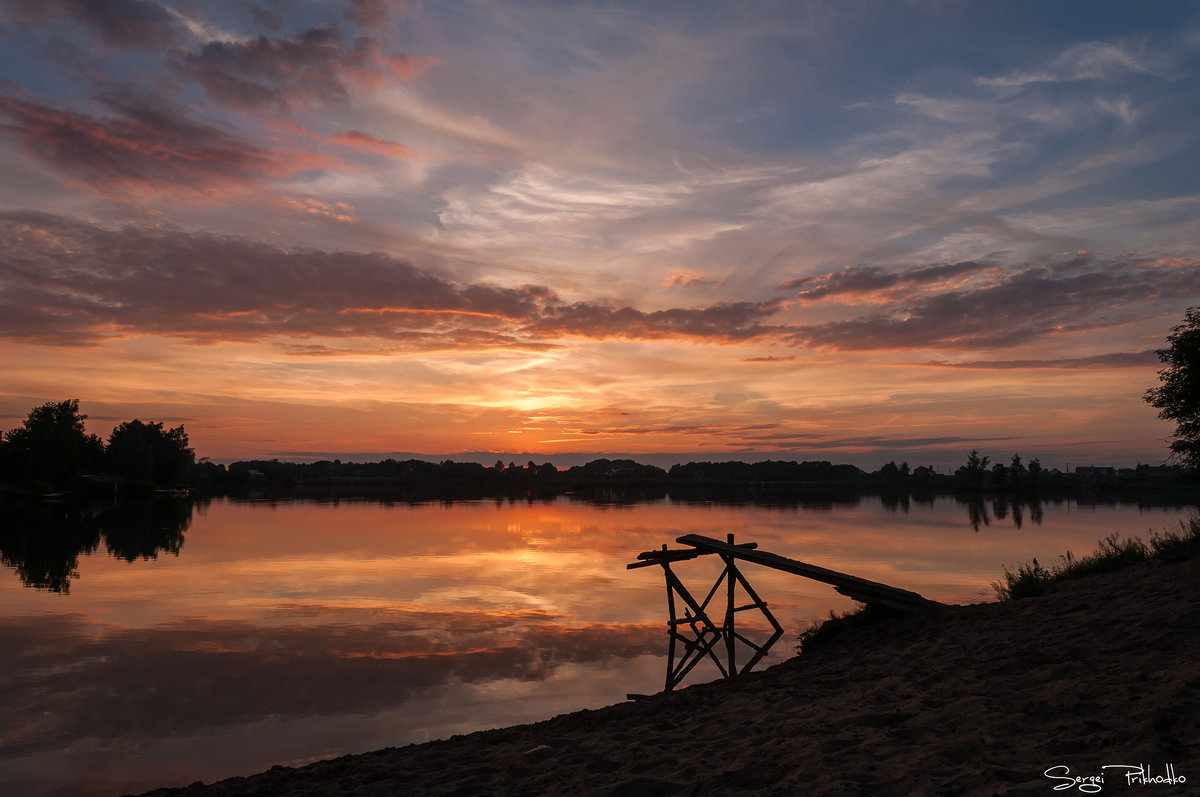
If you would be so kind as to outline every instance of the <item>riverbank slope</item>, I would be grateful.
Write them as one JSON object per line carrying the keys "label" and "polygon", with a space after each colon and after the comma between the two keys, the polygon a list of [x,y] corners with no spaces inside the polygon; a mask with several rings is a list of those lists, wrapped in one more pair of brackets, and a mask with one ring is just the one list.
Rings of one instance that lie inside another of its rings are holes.
{"label": "riverbank slope", "polygon": [[[847,631],[819,649],[764,671],[594,711],[581,711],[538,723],[341,758],[188,788],[156,790],[153,795],[593,794],[598,795],[704,794],[1049,795],[1075,777],[1104,777],[1103,793],[1182,794],[1200,784],[1200,559],[1171,564],[1152,560],[1111,573],[1057,584],[1045,595],[1018,601],[953,607]],[[1129,784],[1128,771],[1104,765],[1146,765],[1150,778],[1186,778],[1185,784]]]}

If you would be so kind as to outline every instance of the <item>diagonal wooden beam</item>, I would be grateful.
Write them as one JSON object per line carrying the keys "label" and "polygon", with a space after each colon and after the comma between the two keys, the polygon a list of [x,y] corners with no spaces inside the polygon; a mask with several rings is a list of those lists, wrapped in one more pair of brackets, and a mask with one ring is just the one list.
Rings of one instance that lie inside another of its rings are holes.
{"label": "diagonal wooden beam", "polygon": [[942,605],[916,593],[792,559],[768,552],[760,551],[739,545],[731,545],[716,539],[696,534],[687,534],[676,539],[678,543],[691,546],[700,552],[721,554],[808,578],[831,585],[840,593],[864,603],[879,604],[906,611],[924,610]]}

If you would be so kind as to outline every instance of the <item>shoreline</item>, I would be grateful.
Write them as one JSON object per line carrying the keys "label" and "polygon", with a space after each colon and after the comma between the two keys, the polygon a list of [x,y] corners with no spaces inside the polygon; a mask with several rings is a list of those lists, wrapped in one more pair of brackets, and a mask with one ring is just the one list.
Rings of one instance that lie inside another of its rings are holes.
{"label": "shoreline", "polygon": [[897,794],[1052,794],[1061,777],[1105,777],[1103,793],[1174,794],[1188,787],[1161,783],[1127,784],[1125,771],[1102,767],[1131,763],[1149,767],[1148,778],[1171,776],[1200,784],[1200,595],[1200,558],[1177,563],[1150,560],[1113,572],[1055,584],[1044,595],[1015,601],[954,606],[847,630],[821,648],[765,670],[600,709],[564,714],[545,721],[377,751],[175,789],[155,789],[146,795],[450,794]]}

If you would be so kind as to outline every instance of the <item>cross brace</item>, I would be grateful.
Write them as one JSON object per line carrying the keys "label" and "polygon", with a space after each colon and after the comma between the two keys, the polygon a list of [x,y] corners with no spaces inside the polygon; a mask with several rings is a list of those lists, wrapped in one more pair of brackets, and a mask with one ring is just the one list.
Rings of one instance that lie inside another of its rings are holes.
{"label": "cross brace", "polygon": [[[863,603],[878,604],[906,611],[927,610],[941,605],[916,593],[759,550],[756,543],[735,544],[733,534],[728,534],[726,542],[696,534],[686,534],[676,540],[692,548],[669,550],[664,543],[661,549],[641,553],[626,569],[658,565],[663,568],[667,588],[669,645],[665,691],[671,691],[701,660],[710,659],[725,678],[748,671],[761,660],[782,634],[783,629],[737,566],[738,559],[830,584],[837,591]],[[724,569],[703,601],[697,601],[672,569],[672,563],[690,560],[705,555],[717,555],[724,561]],[[735,614],[745,611],[759,611],[775,631],[760,646],[735,629]],[[725,585],[725,610],[719,626],[707,610],[723,584]],[[753,650],[752,658],[739,669],[737,665],[738,641]],[[752,602],[736,606],[735,593],[739,583]],[[683,616],[677,613],[676,597],[684,603]],[[723,641],[725,652],[724,663],[717,652]],[[679,644],[683,650],[677,657]]]}
{"label": "cross brace", "polygon": [[[737,566],[734,556],[722,553],[724,568],[702,602],[696,599],[671,567],[672,562],[691,559],[704,553],[696,550],[669,551],[664,544],[662,551],[653,551],[639,556],[640,561],[627,567],[632,568],[659,564],[663,569],[666,583],[668,608],[668,656],[665,691],[670,691],[680,684],[694,667],[706,658],[714,663],[724,678],[751,670],[766,654],[783,633],[782,627]],[[764,643],[758,644],[737,630],[735,620],[737,613],[758,610],[774,631]],[[709,611],[719,591],[725,599],[724,612],[719,616],[720,626]],[[739,668],[738,663],[739,642],[753,652],[750,659]],[[739,583],[751,602],[738,606],[736,598],[736,588]],[[683,604],[681,617],[677,605],[677,597]],[[733,535],[729,535],[729,544],[733,546]],[[721,646],[725,655],[719,655]]]}

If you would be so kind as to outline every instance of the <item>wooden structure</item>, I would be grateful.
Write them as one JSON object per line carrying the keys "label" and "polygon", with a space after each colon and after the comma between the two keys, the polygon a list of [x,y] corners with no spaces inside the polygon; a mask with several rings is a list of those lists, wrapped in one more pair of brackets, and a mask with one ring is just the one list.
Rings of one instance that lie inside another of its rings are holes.
{"label": "wooden structure", "polygon": [[[627,565],[627,570],[657,565],[663,568],[667,588],[669,645],[665,691],[671,691],[701,660],[710,659],[725,678],[751,670],[766,654],[783,633],[783,629],[736,565],[739,560],[765,566],[832,585],[838,592],[861,602],[906,611],[924,610],[939,605],[916,593],[758,550],[756,542],[736,544],[731,533],[725,542],[697,534],[687,534],[675,540],[690,548],[653,550],[638,554],[638,561]],[[672,563],[690,560],[705,555],[718,555],[725,567],[703,600],[698,602],[672,569]],[[737,612],[759,611],[774,631],[763,644],[757,644],[736,630],[735,619]],[[725,611],[715,619],[709,608],[724,584]],[[738,642],[749,648],[752,654],[747,662],[738,668]],[[738,606],[736,593],[739,583],[750,602]],[[677,597],[683,604],[682,616],[678,612]],[[723,647],[724,661],[719,654]]]}

